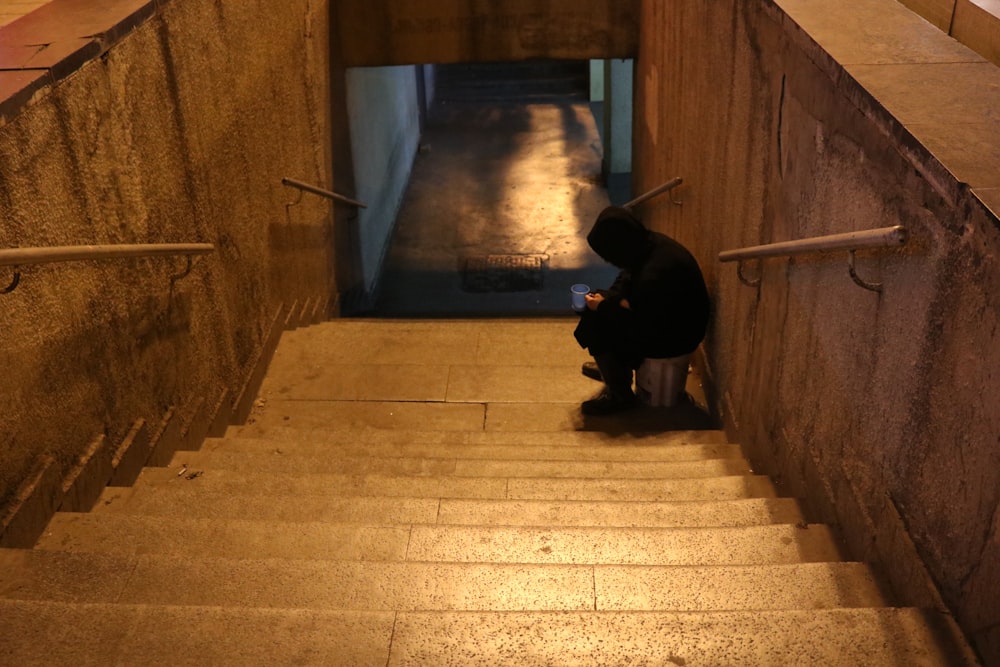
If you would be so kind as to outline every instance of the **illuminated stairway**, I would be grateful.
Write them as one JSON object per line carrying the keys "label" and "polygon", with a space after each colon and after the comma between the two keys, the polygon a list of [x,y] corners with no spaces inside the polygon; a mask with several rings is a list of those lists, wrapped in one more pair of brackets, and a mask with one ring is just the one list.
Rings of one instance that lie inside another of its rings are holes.
{"label": "illuminated stairway", "polygon": [[284,334],[250,422],[206,443],[199,452],[179,452],[167,468],[147,468],[132,488],[108,488],[92,512],[57,514],[33,550],[0,550],[0,665],[283,665],[959,665],[972,660],[948,641],[949,620],[931,611],[891,607],[866,565],[841,561],[837,538],[826,526],[809,523],[796,500],[781,497],[769,480],[752,474],[738,447],[714,430],[661,431],[666,425],[704,425],[693,406],[582,422],[577,405],[599,387],[578,372],[585,355],[571,340],[573,320],[336,321]]}

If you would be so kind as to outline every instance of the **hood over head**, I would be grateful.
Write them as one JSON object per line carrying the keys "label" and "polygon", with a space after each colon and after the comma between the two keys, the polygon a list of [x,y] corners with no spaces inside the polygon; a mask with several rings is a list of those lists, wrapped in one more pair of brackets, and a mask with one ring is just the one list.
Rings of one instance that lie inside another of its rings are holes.
{"label": "hood over head", "polygon": [[604,260],[621,269],[632,269],[640,265],[646,258],[650,251],[649,232],[632,212],[624,208],[611,206],[604,209],[599,215],[587,237],[588,244]]}

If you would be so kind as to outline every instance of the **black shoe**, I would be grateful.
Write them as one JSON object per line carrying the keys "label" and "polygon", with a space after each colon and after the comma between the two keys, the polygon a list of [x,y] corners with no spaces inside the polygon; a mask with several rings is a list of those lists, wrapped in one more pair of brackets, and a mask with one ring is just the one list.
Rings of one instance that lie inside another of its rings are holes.
{"label": "black shoe", "polygon": [[639,402],[636,396],[633,393],[626,397],[617,397],[606,390],[594,398],[582,403],[581,408],[581,412],[585,415],[595,416],[596,415],[608,415],[632,409],[638,406]]}
{"label": "black shoe", "polygon": [[585,376],[592,379],[603,382],[603,377],[596,363],[592,361],[582,363],[581,373]]}

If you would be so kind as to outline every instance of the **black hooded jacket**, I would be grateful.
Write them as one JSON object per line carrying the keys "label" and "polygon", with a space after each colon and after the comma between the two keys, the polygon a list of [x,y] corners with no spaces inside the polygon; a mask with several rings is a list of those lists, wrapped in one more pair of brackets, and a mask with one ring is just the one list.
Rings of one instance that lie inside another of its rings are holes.
{"label": "black hooded jacket", "polygon": [[[702,274],[696,260],[684,246],[664,234],[647,230],[631,212],[624,208],[607,207],[598,217],[587,238],[592,249],[605,260],[622,270],[614,284],[604,293],[606,298],[598,307],[597,314],[605,323],[594,330],[604,332],[599,337],[607,338],[608,331],[615,340],[609,345],[630,356],[660,358],[692,353],[704,338],[709,317],[709,298]],[[593,346],[608,347],[608,341],[579,341],[597,354]],[[629,309],[620,305],[623,299],[628,301]]]}

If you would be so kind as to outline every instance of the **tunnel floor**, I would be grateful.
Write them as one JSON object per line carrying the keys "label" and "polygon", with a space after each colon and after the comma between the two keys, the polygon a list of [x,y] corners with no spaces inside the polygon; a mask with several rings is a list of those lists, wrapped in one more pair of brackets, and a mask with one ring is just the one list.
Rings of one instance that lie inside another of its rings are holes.
{"label": "tunnel floor", "polygon": [[597,287],[609,285],[616,273],[588,248],[585,237],[598,213],[609,204],[609,194],[601,179],[601,142],[593,108],[588,101],[586,71],[552,65],[534,68],[492,70],[485,66],[441,68],[435,102],[429,112],[418,153],[378,289],[375,316],[570,315],[570,285],[581,282]]}

